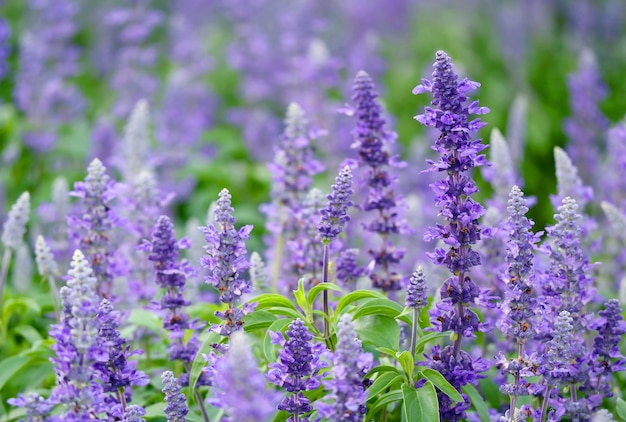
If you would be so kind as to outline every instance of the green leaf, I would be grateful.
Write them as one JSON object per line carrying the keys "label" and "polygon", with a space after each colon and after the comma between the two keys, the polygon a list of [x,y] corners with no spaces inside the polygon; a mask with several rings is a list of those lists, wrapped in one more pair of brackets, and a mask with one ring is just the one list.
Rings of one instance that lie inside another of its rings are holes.
{"label": "green leaf", "polygon": [[404,419],[407,421],[439,421],[439,412],[437,395],[433,384],[427,381],[422,387],[416,390],[414,387],[406,384],[402,384],[403,409]]}
{"label": "green leaf", "polygon": [[446,380],[444,376],[437,371],[430,368],[424,368],[420,370],[421,374],[433,384],[443,393],[456,402],[462,402],[465,400],[460,393]]}
{"label": "green leaf", "polygon": [[13,330],[27,340],[28,342],[32,344],[43,339],[41,335],[33,326],[29,325],[20,325]]}
{"label": "green leaf", "polygon": [[617,400],[616,405],[616,409],[615,409],[617,414],[621,419],[626,421],[626,403],[623,399],[618,397]]}
{"label": "green leaf", "polygon": [[263,329],[269,327],[277,318],[273,313],[263,310],[256,310],[251,313],[247,315],[243,318],[244,326],[244,331],[251,331],[259,329]]}
{"label": "green leaf", "polygon": [[[361,317],[369,315],[380,315],[392,318],[396,318],[401,314],[403,309],[401,305],[386,298],[377,298],[373,299],[369,299],[359,305],[356,311],[353,315],[353,320],[357,320]],[[401,319],[411,325],[411,319],[405,316],[400,318]]]}
{"label": "green leaf", "polygon": [[380,373],[393,372],[397,374],[401,374],[399,370],[395,367],[390,365],[381,365],[373,368],[364,376],[367,378],[372,378],[375,374]]}
{"label": "green leaf", "polygon": [[395,372],[386,372],[377,377],[374,381],[367,391],[368,391],[368,400],[375,398],[379,393],[383,392],[397,383],[401,383],[404,379],[402,375]]}
{"label": "green leaf", "polygon": [[307,296],[307,300],[309,307],[313,307],[315,301],[319,294],[326,290],[331,290],[339,292],[344,291],[340,287],[333,283],[320,283],[315,286],[308,292]]}
{"label": "green leaf", "polygon": [[164,410],[166,406],[166,402],[160,402],[153,404],[145,408],[146,412],[145,417],[147,418],[151,418],[155,417],[164,416]]}
{"label": "green leaf", "polygon": [[397,402],[402,400],[402,393],[399,389],[391,391],[380,396],[375,402],[369,409],[366,418],[366,422],[372,419],[374,415],[378,413],[382,409],[392,403]]}
{"label": "green leaf", "polygon": [[385,316],[373,315],[360,318],[355,321],[355,329],[359,335],[359,338],[363,341],[364,345],[368,344],[372,347],[386,347],[390,349],[398,348],[400,336],[400,329],[396,320]]}
{"label": "green leaf", "polygon": [[131,313],[128,319],[128,323],[141,327],[146,328],[158,334],[160,334],[164,331],[161,320],[154,312],[143,309],[134,309]]}
{"label": "green leaf", "polygon": [[421,353],[425,345],[434,340],[441,338],[449,338],[451,331],[447,331],[445,332],[434,332],[426,334],[419,338],[416,342],[416,353]]}
{"label": "green leaf", "polygon": [[269,327],[265,334],[263,341],[263,350],[265,357],[268,362],[272,362],[276,361],[278,353],[277,350],[278,346],[272,343],[271,340],[270,332],[281,332],[294,320],[290,319],[278,319]]}
{"label": "green leaf", "polygon": [[310,308],[306,299],[304,284],[304,279],[299,279],[298,286],[297,290],[293,291],[296,302],[299,307],[307,314],[310,312]]}
{"label": "green leaf", "polygon": [[7,382],[20,370],[27,365],[31,361],[31,357],[27,356],[13,356],[8,358],[4,358],[0,363],[0,392]]}
{"label": "green leaf", "polygon": [[489,412],[489,408],[488,406],[476,388],[472,384],[468,384],[462,387],[462,391],[468,396],[474,408],[477,412],[480,418],[481,422],[490,422]]}
{"label": "green leaf", "polygon": [[406,351],[401,352],[403,353],[397,353],[396,358],[400,363],[406,375],[409,382],[412,383],[413,381],[413,374],[415,370],[415,366],[413,357],[410,352]]}
{"label": "green leaf", "polygon": [[357,290],[347,294],[339,300],[336,310],[337,315],[341,314],[344,309],[351,304],[355,302],[363,299],[380,298],[385,298],[385,296],[380,293],[376,291],[364,290]]}
{"label": "green leaf", "polygon": [[279,294],[270,293],[266,294],[263,294],[252,299],[247,302],[250,303],[257,303],[255,310],[270,309],[276,307],[282,307],[289,308],[297,312],[297,310],[290,300]]}
{"label": "green leaf", "polygon": [[199,349],[191,366],[191,371],[189,375],[189,387],[190,391],[194,389],[203,369],[207,363],[202,354],[209,354],[209,352],[213,350],[213,344],[218,343],[222,336],[215,332],[209,332],[204,341]]}
{"label": "green leaf", "polygon": [[38,315],[41,314],[41,308],[39,304],[33,299],[28,297],[16,297],[8,299],[5,303],[2,312],[3,320],[7,322],[14,313],[20,313],[18,314],[26,313],[23,311],[32,311],[33,313]]}

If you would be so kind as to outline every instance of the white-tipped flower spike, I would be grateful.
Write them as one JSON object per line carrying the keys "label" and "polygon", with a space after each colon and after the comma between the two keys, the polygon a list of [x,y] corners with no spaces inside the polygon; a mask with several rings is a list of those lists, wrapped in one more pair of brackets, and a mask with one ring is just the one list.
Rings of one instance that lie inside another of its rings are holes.
{"label": "white-tipped flower spike", "polygon": [[626,215],[620,211],[617,207],[610,203],[605,201],[601,201],[601,207],[605,214],[615,233],[616,234],[623,239],[626,240]]}
{"label": "white-tipped flower spike", "polygon": [[57,277],[59,274],[59,270],[58,265],[48,245],[43,236],[39,235],[36,240],[35,247],[36,262],[37,264],[39,274],[43,277]]}
{"label": "white-tipped flower spike", "polygon": [[30,212],[30,194],[27,192],[23,192],[20,196],[9,212],[8,218],[3,227],[2,242],[6,248],[16,250],[22,242],[26,230],[26,226],[29,220]]}
{"label": "white-tipped flower spike", "polygon": [[69,186],[67,180],[62,176],[58,176],[54,181],[52,187],[52,202],[59,222],[65,222],[66,216],[68,215],[70,203],[69,196]]}
{"label": "white-tipped flower spike", "polygon": [[143,169],[146,169],[146,161],[150,145],[149,130],[150,120],[148,103],[144,100],[139,100],[135,106],[125,128],[123,147],[123,161],[122,170],[124,181],[128,182]]}
{"label": "white-tipped flower spike", "polygon": [[299,104],[293,102],[288,105],[285,121],[285,135],[291,139],[295,140],[301,137],[306,137],[308,134],[308,122],[305,114]]}
{"label": "white-tipped flower spike", "polygon": [[514,162],[520,162],[523,158],[526,136],[526,132],[528,124],[527,120],[528,102],[528,97],[523,94],[518,94],[510,107],[507,124],[506,137],[509,143],[512,158]]}
{"label": "white-tipped flower spike", "polygon": [[16,290],[23,294],[29,290],[32,284],[33,270],[32,255],[29,247],[26,243],[22,242],[16,250],[15,256],[14,267],[12,274],[12,284]]}
{"label": "white-tipped flower spike", "polygon": [[255,292],[260,293],[266,290],[269,283],[267,271],[265,264],[261,256],[256,251],[252,253],[250,259],[250,267],[249,272],[251,281]]}
{"label": "white-tipped flower spike", "polygon": [[556,169],[557,187],[557,194],[559,203],[564,198],[568,196],[574,198],[581,209],[592,199],[593,194],[590,188],[584,186],[578,174],[578,170],[571,160],[567,153],[559,147],[554,147],[554,156]]}

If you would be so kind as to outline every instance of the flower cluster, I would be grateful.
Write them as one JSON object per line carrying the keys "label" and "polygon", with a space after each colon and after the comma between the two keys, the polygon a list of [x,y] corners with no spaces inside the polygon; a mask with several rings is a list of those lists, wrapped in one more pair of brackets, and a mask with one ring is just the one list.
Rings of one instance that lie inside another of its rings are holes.
{"label": "flower cluster", "polygon": [[[466,79],[459,81],[448,55],[443,51],[437,51],[432,82],[425,79],[412,91],[417,94],[431,91],[433,98],[431,103],[434,107],[425,107],[425,113],[415,116],[416,120],[426,126],[437,128],[440,134],[433,148],[439,153],[439,161],[429,161],[431,171],[446,172],[446,178],[431,185],[436,196],[435,200],[447,222],[445,226],[440,224],[430,228],[424,236],[425,240],[441,239],[449,250],[437,247],[431,257],[435,264],[446,266],[453,275],[443,283],[441,290],[442,303],[432,312],[433,324],[442,331],[453,330],[456,338],[454,345],[441,349],[435,347],[430,358],[432,366],[443,374],[453,386],[459,388],[468,383],[475,383],[479,372],[487,367],[480,359],[475,359],[461,349],[461,339],[485,328],[474,311],[468,308],[468,304],[476,303],[481,295],[480,289],[469,276],[469,269],[480,264],[480,255],[471,247],[482,237],[478,219],[484,212],[482,206],[473,200],[471,195],[479,191],[468,173],[470,169],[488,164],[484,155],[479,153],[487,147],[478,139],[472,139],[472,134],[485,125],[480,119],[469,120],[471,114],[485,114],[490,110],[479,106],[477,100],[467,105],[467,93],[477,88],[480,84]],[[440,414],[443,419],[456,420],[465,419],[465,411],[469,406],[469,402],[454,404],[447,396],[440,394]]]}
{"label": "flower cluster", "polygon": [[207,244],[205,248],[206,252],[201,261],[202,266],[208,270],[208,275],[205,281],[218,289],[220,301],[228,305],[228,310],[216,312],[216,316],[225,322],[221,325],[210,328],[223,336],[229,336],[233,332],[240,330],[243,324],[242,318],[251,309],[246,303],[241,310],[236,306],[243,295],[252,291],[252,286],[250,282],[242,277],[242,272],[249,268],[245,241],[249,238],[252,226],[247,225],[238,230],[235,227],[236,220],[233,214],[234,210],[231,206],[231,195],[227,189],[223,189],[220,193],[214,215],[216,223],[200,229],[204,233]]}
{"label": "flower cluster", "polygon": [[[327,364],[319,358],[325,347],[321,343],[311,344],[312,336],[302,320],[296,319],[290,324],[286,333],[289,339],[285,340],[281,333],[272,333],[272,342],[283,347],[279,354],[279,362],[271,363],[268,375],[271,382],[280,387],[284,388],[288,393],[277,406],[278,410],[283,410],[291,414],[289,421],[299,420],[303,422],[308,422],[308,418],[299,418],[298,416],[311,412],[313,408],[308,398],[303,395],[303,391],[315,390],[321,385],[319,373]],[[298,418],[294,419],[297,414]]]}
{"label": "flower cluster", "polygon": [[377,100],[378,94],[370,77],[366,72],[360,71],[354,80],[352,100],[355,108],[356,126],[352,132],[355,141],[352,147],[358,150],[358,166],[367,170],[367,174],[363,176],[363,183],[367,189],[360,207],[361,210],[374,215],[363,227],[366,231],[377,234],[380,238],[380,244],[370,249],[368,253],[376,265],[374,271],[370,271],[369,275],[374,287],[387,291],[401,290],[402,286],[402,276],[394,269],[403,259],[405,251],[393,245],[390,236],[409,232],[407,224],[399,215],[399,211],[404,205],[404,200],[397,190],[397,177],[390,172],[389,167],[400,166],[395,157],[391,157],[388,150],[389,144],[395,141],[396,133],[387,130],[382,108]]}
{"label": "flower cluster", "polygon": [[347,213],[348,208],[354,204],[349,196],[353,193],[352,184],[352,173],[349,167],[347,166],[340,170],[339,174],[336,178],[331,193],[327,195],[328,205],[320,210],[321,220],[318,227],[320,236],[323,243],[328,244],[342,232],[350,217]]}

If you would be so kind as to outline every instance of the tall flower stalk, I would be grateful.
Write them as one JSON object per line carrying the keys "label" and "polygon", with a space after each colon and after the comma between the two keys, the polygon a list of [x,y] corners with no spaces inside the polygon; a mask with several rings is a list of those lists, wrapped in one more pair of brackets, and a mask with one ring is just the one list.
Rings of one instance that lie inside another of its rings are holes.
{"label": "tall flower stalk", "polygon": [[412,328],[410,348],[412,354],[414,357],[416,349],[417,335],[419,328],[419,314],[421,310],[426,307],[428,303],[427,294],[427,288],[425,276],[421,266],[419,266],[411,276],[408,284],[405,302],[405,306],[412,309]]}
{"label": "tall flower stalk", "polygon": [[[321,210],[321,220],[318,227],[320,236],[323,244],[323,274],[322,283],[329,283],[329,261],[330,243],[342,232],[350,217],[347,213],[348,208],[354,204],[350,198],[353,192],[352,187],[352,174],[350,168],[347,166],[340,170],[335,183],[332,187],[332,192],[327,195],[328,203],[326,207]],[[330,318],[328,304],[328,289],[323,291],[324,331],[324,337],[327,342],[330,342],[330,335],[328,318]]]}
{"label": "tall flower stalk", "polygon": [[[453,275],[443,283],[441,290],[442,301],[431,313],[435,327],[442,331],[453,330],[454,344],[441,349],[433,347],[432,366],[443,374],[453,386],[459,388],[468,383],[476,383],[480,372],[487,368],[481,358],[475,359],[461,348],[463,337],[472,337],[474,332],[486,330],[476,314],[468,305],[481,301],[481,292],[470,276],[470,269],[480,264],[480,256],[472,247],[481,237],[481,229],[477,221],[484,213],[483,207],[472,199],[471,195],[479,190],[469,174],[470,169],[488,164],[484,155],[479,153],[487,147],[478,139],[472,139],[472,135],[485,125],[480,119],[470,120],[470,115],[487,113],[489,109],[479,106],[477,100],[469,104],[467,94],[481,85],[467,79],[459,80],[445,51],[437,51],[432,81],[425,79],[413,90],[414,94],[432,92],[432,107],[425,107],[425,113],[415,116],[416,120],[424,125],[439,130],[439,136],[433,148],[441,155],[438,161],[429,161],[431,167],[428,171],[445,172],[446,178],[430,185],[436,196],[435,201],[447,223],[428,228],[424,240],[442,240],[448,249],[437,247],[430,256],[435,264],[446,266]],[[441,418],[453,421],[466,419],[465,411],[469,406],[469,400],[455,405],[446,395],[439,394]]]}
{"label": "tall flower stalk", "polygon": [[248,238],[253,226],[247,225],[237,230],[235,226],[236,220],[233,215],[234,210],[231,206],[231,194],[226,188],[220,192],[214,215],[215,223],[199,229],[204,233],[207,244],[205,248],[207,254],[202,257],[201,265],[208,270],[208,275],[205,281],[215,287],[219,293],[219,300],[228,306],[225,311],[217,311],[215,315],[225,323],[218,325],[213,325],[210,329],[226,337],[243,328],[243,318],[252,308],[246,303],[241,309],[237,306],[243,295],[252,291],[252,286],[250,281],[242,277],[242,272],[249,268],[245,242]]}
{"label": "tall flower stalk", "polygon": [[526,217],[528,210],[523,193],[517,186],[513,186],[509,195],[508,208],[509,216],[506,226],[509,236],[506,259],[508,266],[506,276],[506,295],[501,307],[503,318],[498,321],[498,327],[509,338],[514,339],[517,345],[517,356],[509,359],[501,355],[497,365],[504,375],[513,375],[513,382],[501,386],[500,391],[510,396],[510,405],[508,413],[508,421],[515,422],[516,406],[518,397],[530,394],[530,385],[524,378],[534,375],[532,363],[525,348],[526,342],[534,337],[537,332],[536,313],[538,308],[537,301],[533,296],[534,277],[533,250],[540,234],[534,234],[531,230],[533,222]]}
{"label": "tall flower stalk", "polygon": [[4,287],[5,285],[12,253],[21,245],[26,230],[26,226],[30,218],[30,194],[27,192],[23,192],[12,207],[9,213],[8,217],[3,226],[2,236],[1,240],[5,249],[3,255],[0,270],[0,311],[2,308]]}
{"label": "tall flower stalk", "polygon": [[[406,251],[393,245],[391,236],[409,232],[407,224],[399,215],[400,208],[404,206],[404,200],[397,190],[397,178],[391,171],[394,166],[398,167],[402,165],[389,153],[389,144],[395,141],[397,134],[387,129],[382,107],[377,100],[378,94],[370,77],[366,72],[360,71],[354,80],[352,100],[354,104],[354,114],[356,118],[356,126],[352,132],[355,142],[352,147],[358,150],[358,167],[368,171],[362,175],[365,189],[363,200],[358,207],[371,216],[363,226],[366,231],[377,235],[380,239],[380,244],[368,251],[376,265],[369,275],[374,287],[387,291],[401,290],[404,278],[393,268],[399,266]],[[359,194],[359,185],[356,190]]]}

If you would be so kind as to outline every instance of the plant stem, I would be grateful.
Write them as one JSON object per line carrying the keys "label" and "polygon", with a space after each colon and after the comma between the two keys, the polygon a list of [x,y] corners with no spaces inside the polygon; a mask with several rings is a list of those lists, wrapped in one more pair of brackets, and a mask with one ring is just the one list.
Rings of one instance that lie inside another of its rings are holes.
{"label": "plant stem", "polygon": [[[197,387],[198,386],[194,386],[194,393],[198,402],[203,418],[205,422],[210,422],[210,418],[209,417],[201,394]],[[189,363],[185,363],[185,367],[187,374],[191,375],[190,367]]]}
{"label": "plant stem", "polygon": [[9,264],[11,257],[12,250],[10,248],[6,248],[3,255],[2,264],[0,271],[0,319],[2,318],[3,300],[3,292],[6,279],[8,271]]}
{"label": "plant stem", "polygon": [[414,358],[415,356],[416,347],[417,335],[418,323],[419,313],[419,309],[417,308],[413,308],[412,329],[411,344],[410,346],[411,354]]}
{"label": "plant stem", "polygon": [[542,405],[540,417],[540,421],[538,422],[544,422],[547,410],[551,389],[548,385],[546,388],[546,392],[544,394],[544,399]]}
{"label": "plant stem", "polygon": [[[511,395],[510,398],[509,421],[510,422],[515,422],[515,412],[516,408],[517,396],[515,395]],[[516,392],[519,385],[520,381],[520,374],[519,369],[515,374],[514,379],[514,383]],[[522,360],[523,352],[523,343],[518,343],[518,358]]]}
{"label": "plant stem", "polygon": [[[328,319],[329,317],[328,294],[328,290],[323,290],[323,311],[326,317],[323,322],[324,324],[324,330],[323,332],[325,340],[330,338],[329,325]],[[323,257],[323,282],[326,283],[328,282],[328,268],[329,264],[328,260],[329,250],[329,245],[324,242]]]}

